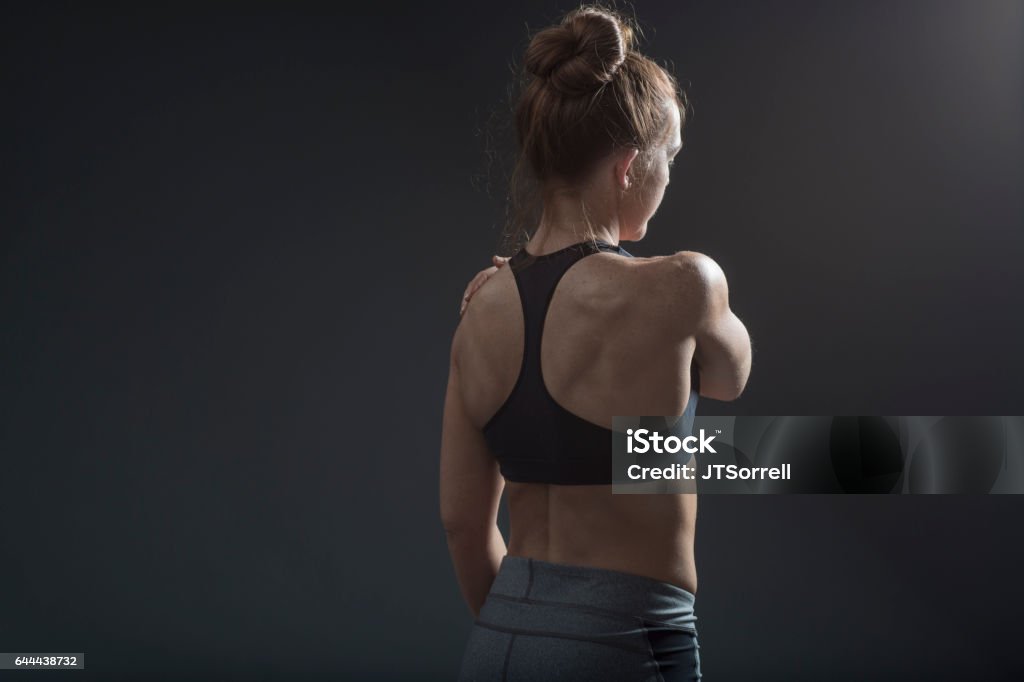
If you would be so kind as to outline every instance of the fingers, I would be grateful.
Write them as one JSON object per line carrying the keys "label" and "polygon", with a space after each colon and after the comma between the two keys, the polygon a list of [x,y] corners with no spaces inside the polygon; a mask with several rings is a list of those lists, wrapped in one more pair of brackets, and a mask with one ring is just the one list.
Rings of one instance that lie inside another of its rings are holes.
{"label": "fingers", "polygon": [[462,298],[459,311],[460,317],[464,312],[470,299],[477,288],[476,282],[479,275],[477,275],[470,283],[467,287]]}
{"label": "fingers", "polygon": [[497,267],[493,266],[479,272],[471,281],[467,287],[460,305],[460,316],[464,313],[469,301],[475,293],[491,275],[497,272]]}
{"label": "fingers", "polygon": [[471,280],[464,293],[460,306],[459,314],[462,315],[466,309],[469,301],[473,295],[487,279],[499,269],[508,263],[509,258],[495,255],[492,258],[493,266],[481,271]]}
{"label": "fingers", "polygon": [[469,301],[472,296],[482,283],[481,277],[485,274],[483,270],[473,278],[465,290],[460,307],[460,316],[464,313]]}
{"label": "fingers", "polygon": [[486,269],[477,274],[470,283],[467,294],[467,300],[473,296],[486,280],[490,274]]}

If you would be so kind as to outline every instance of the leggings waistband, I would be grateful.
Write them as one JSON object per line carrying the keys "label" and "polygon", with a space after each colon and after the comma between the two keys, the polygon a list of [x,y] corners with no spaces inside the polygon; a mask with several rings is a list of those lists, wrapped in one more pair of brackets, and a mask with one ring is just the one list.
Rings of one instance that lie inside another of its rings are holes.
{"label": "leggings waistband", "polygon": [[524,557],[506,555],[489,593],[499,598],[532,603],[542,603],[581,607],[633,617],[695,631],[697,619],[694,612],[695,595],[681,587],[649,577],[600,568],[550,562]]}

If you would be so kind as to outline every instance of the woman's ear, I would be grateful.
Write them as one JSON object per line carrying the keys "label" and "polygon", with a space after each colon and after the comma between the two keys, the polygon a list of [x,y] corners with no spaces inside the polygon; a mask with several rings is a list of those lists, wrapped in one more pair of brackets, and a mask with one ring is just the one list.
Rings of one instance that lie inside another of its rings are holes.
{"label": "woman's ear", "polygon": [[629,189],[631,182],[629,175],[629,171],[634,160],[640,151],[636,148],[630,148],[620,153],[619,159],[614,166],[615,178],[618,187],[623,191]]}

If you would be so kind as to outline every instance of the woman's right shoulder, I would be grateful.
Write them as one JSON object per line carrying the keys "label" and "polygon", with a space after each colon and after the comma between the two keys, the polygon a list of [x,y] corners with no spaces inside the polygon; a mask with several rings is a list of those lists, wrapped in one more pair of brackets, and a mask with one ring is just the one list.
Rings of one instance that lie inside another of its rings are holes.
{"label": "woman's right shoulder", "polygon": [[724,279],[724,273],[716,261],[706,254],[695,251],[680,251],[670,255],[636,259],[640,276],[657,289],[659,285],[667,286],[669,290],[678,292],[680,286],[691,288],[703,288],[711,286],[718,280]]}
{"label": "woman's right shoulder", "polygon": [[710,300],[725,283],[724,271],[712,257],[698,251],[680,251],[670,255],[644,259],[637,271],[641,279],[641,286],[647,293],[646,299],[654,305],[653,314],[665,318],[666,323],[674,327],[680,322],[687,328],[692,328],[707,309]]}

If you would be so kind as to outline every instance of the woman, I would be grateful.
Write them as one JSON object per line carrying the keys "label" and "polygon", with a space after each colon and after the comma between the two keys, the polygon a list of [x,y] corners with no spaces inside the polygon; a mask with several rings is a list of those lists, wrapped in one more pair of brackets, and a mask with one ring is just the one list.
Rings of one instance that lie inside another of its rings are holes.
{"label": "woman", "polygon": [[[719,400],[734,400],[743,391],[750,371],[751,347],[746,328],[729,309],[726,276],[711,258],[689,250],[659,258],[633,258],[619,244],[642,239],[669,182],[669,169],[682,144],[685,104],[673,76],[634,49],[634,29],[613,10],[585,4],[534,36],[523,59],[528,81],[515,110],[523,170],[535,178],[542,198],[542,215],[527,243],[502,267],[490,268],[475,279],[453,341],[443,424],[440,483],[442,520],[460,589],[476,620],[463,659],[460,680],[689,680],[701,678],[693,600],[698,585],[693,551],[696,494],[613,495],[611,491],[611,421],[613,415],[680,415],[693,410],[698,393]],[[507,549],[496,522],[502,490],[507,490],[511,530]]]}

